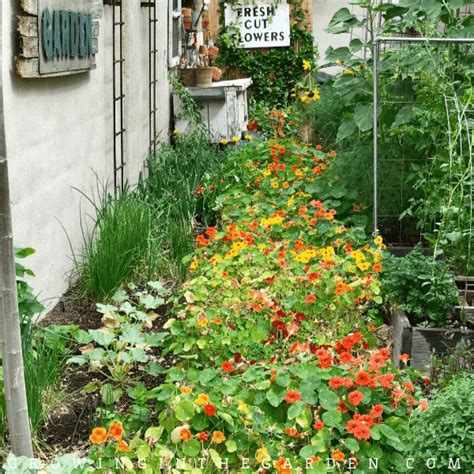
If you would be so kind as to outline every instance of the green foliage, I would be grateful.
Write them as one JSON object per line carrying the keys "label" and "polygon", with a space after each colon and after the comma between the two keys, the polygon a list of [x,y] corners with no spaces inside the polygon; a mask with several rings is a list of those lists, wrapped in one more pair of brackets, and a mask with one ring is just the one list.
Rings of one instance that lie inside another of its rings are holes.
{"label": "green foliage", "polygon": [[[44,310],[44,306],[38,301],[36,296],[35,296],[31,287],[24,279],[26,276],[30,276],[34,277],[35,275],[32,270],[27,268],[18,262],[16,262],[17,289],[18,299],[19,313],[21,317],[30,318],[36,314]],[[31,248],[15,248],[15,259],[23,259],[35,253],[35,250]]]}
{"label": "green foliage", "polygon": [[108,194],[106,188],[98,189],[97,196],[86,197],[93,206],[96,214],[93,218],[94,222],[93,229],[88,234],[83,226],[84,245],[81,254],[74,257],[78,279],[79,289],[86,294],[94,295],[98,300],[109,297],[123,284],[128,282],[134,274],[141,271],[147,276],[151,276],[156,270],[160,245],[160,237],[156,231],[155,223],[160,217],[160,213],[155,213],[152,207],[136,193],[126,189],[115,197]]}
{"label": "green foliage", "polygon": [[188,135],[176,135],[172,146],[164,143],[159,145],[156,154],[152,154],[148,159],[148,175],[146,180],[142,180],[139,186],[139,194],[161,217],[156,223],[163,240],[163,248],[169,263],[172,267],[171,272],[181,279],[186,275],[186,267],[181,260],[193,250],[193,230],[196,225],[209,223],[215,219],[215,213],[212,209],[215,195],[213,183],[222,166],[225,162],[228,152],[220,149],[217,145],[210,143],[204,132],[196,131]]}
{"label": "green foliage", "polygon": [[228,25],[221,30],[219,37],[220,53],[218,59],[219,65],[231,69],[239,70],[245,77],[251,77],[253,81],[251,97],[255,103],[264,104],[270,107],[285,105],[292,101],[291,95],[293,89],[306,73],[303,69],[303,60],[307,60],[314,65],[317,55],[313,35],[302,27],[305,17],[304,12],[299,5],[294,5],[292,16],[295,21],[290,30],[291,46],[271,48],[264,50],[260,49],[252,50],[240,48],[234,25]]}
{"label": "green foliage", "polygon": [[431,365],[431,387],[436,388],[441,388],[446,386],[451,383],[454,379],[458,378],[465,374],[474,374],[474,353],[471,340],[462,340],[453,348],[449,349],[448,353],[441,355],[436,355],[432,358]]}
{"label": "green foliage", "polygon": [[454,278],[447,264],[430,256],[425,256],[421,248],[417,247],[405,257],[388,256],[384,261],[384,267],[381,274],[382,288],[385,300],[397,305],[409,315],[417,325],[440,327],[444,326],[448,314],[458,302],[458,291],[454,282]]}
{"label": "green foliage", "polygon": [[30,320],[24,318],[22,326],[22,343],[26,389],[30,422],[33,434],[36,434],[41,425],[47,418],[48,414],[62,402],[64,396],[61,392],[60,383],[64,370],[69,351],[66,347],[66,341],[61,332],[50,329],[41,329]]}
{"label": "green foliage", "polygon": [[103,327],[98,330],[90,330],[86,331],[73,326],[69,328],[71,335],[82,347],[81,354],[68,358],[68,364],[76,364],[80,366],[87,366],[91,372],[97,372],[103,375],[103,381],[94,380],[88,384],[84,390],[88,393],[100,392],[103,404],[110,407],[114,405],[124,394],[127,387],[131,384],[133,379],[131,372],[138,373],[142,372],[144,367],[151,359],[149,349],[160,346],[165,334],[157,332],[149,332],[153,325],[153,321],[160,317],[155,311],[166,303],[165,297],[169,293],[159,281],[149,283],[141,291],[132,285],[133,293],[129,294],[123,290],[119,290],[112,296],[110,304],[97,304],[97,310],[103,315],[102,319]]}
{"label": "green foliage", "polygon": [[[455,168],[456,158],[446,151],[450,149],[448,133],[451,127],[452,139],[456,138],[456,125],[466,121],[457,117],[456,108],[460,111],[469,110],[468,100],[463,101],[457,106],[453,101],[463,96],[471,83],[473,58],[468,45],[413,45],[405,44],[400,47],[384,48],[380,60],[379,109],[379,215],[392,216],[403,215],[403,235],[399,236],[400,224],[395,217],[382,222],[383,230],[388,241],[409,243],[419,236],[414,223],[421,221],[422,232],[426,233],[429,240],[450,255],[452,250],[447,248],[457,236],[452,229],[461,224],[464,246],[457,245],[456,254],[460,262],[467,253],[467,235],[470,231],[465,204],[468,200],[466,187],[453,186],[462,175],[467,186],[469,154],[465,145],[461,165]],[[446,36],[470,36],[474,15],[461,16],[459,8],[464,2],[446,2],[435,0],[420,3],[407,0],[396,5],[371,1],[357,1],[365,11],[364,20],[358,20],[346,7],[336,12],[327,29],[333,33],[347,33],[354,26],[367,28],[368,38],[355,38],[345,47],[329,48],[326,54],[329,66],[339,65],[344,69],[321,88],[321,99],[314,109],[314,127],[320,134],[318,138],[322,143],[335,147],[339,154],[327,175],[328,186],[337,182],[347,190],[346,199],[335,207],[345,216],[349,211],[349,203],[361,203],[363,208],[370,207],[373,198],[372,163],[373,119],[372,115],[373,89],[371,50],[375,36],[416,33],[422,36],[439,36],[442,30]],[[382,13],[382,28],[378,30],[377,13]],[[458,199],[452,207],[449,199],[454,193]],[[443,248],[440,244],[446,240],[446,233],[452,237]],[[434,221],[438,230],[430,237]],[[450,104],[450,113],[446,115],[446,101]],[[366,48],[368,60],[361,53]],[[433,190],[433,199],[427,199]],[[416,174],[411,173],[412,168],[417,169]],[[410,211],[402,214],[409,207]]]}
{"label": "green foliage", "polygon": [[411,437],[408,442],[409,449],[408,456],[414,459],[413,472],[426,472],[426,461],[433,458],[435,466],[430,468],[429,472],[438,473],[445,473],[452,470],[455,462],[458,458],[460,463],[458,470],[462,472],[469,472],[474,464],[474,452],[471,448],[474,444],[474,406],[472,402],[472,396],[474,389],[474,379],[468,375],[454,380],[445,388],[435,393],[434,397],[425,412],[417,413],[412,419],[410,425]]}

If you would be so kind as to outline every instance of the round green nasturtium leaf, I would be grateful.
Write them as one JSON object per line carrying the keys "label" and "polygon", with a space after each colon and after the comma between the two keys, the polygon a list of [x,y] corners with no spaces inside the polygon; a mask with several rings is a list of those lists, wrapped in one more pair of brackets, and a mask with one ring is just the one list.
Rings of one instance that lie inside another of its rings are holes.
{"label": "round green nasturtium leaf", "polygon": [[187,421],[193,417],[194,413],[194,406],[192,401],[188,400],[181,400],[175,409],[175,414],[176,418],[180,421]]}
{"label": "round green nasturtium leaf", "polygon": [[199,441],[195,439],[192,439],[184,443],[183,450],[184,454],[190,457],[195,457],[200,453],[201,447]]}
{"label": "round green nasturtium leaf", "polygon": [[327,410],[333,410],[337,408],[339,401],[339,399],[337,395],[333,392],[329,390],[325,389],[326,390],[321,390],[319,393],[319,401],[322,407]]}
{"label": "round green nasturtium leaf", "polygon": [[339,411],[335,410],[331,410],[326,412],[322,415],[322,419],[326,426],[331,427],[335,427],[339,425],[341,423],[342,419],[342,415]]}

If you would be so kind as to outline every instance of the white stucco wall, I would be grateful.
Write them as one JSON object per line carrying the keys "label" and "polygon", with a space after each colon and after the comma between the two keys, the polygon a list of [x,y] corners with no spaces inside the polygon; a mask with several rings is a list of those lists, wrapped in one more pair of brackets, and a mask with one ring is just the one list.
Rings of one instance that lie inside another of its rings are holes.
{"label": "white stucco wall", "polygon": [[332,34],[325,31],[333,15],[341,8],[347,8],[356,15],[361,15],[361,9],[349,3],[349,0],[313,0],[313,33],[315,41],[319,49],[320,57],[319,64],[325,64],[325,52],[330,45],[335,49],[339,47],[348,46],[349,42],[357,35],[363,34],[360,30],[354,31],[353,34]]}
{"label": "white stucco wall", "polygon": [[[102,180],[113,179],[112,136],[112,94],[111,7],[104,5],[104,16],[100,21],[99,52],[96,56],[97,68],[88,73],[48,79],[19,79],[14,74],[14,55],[17,50],[16,23],[15,16],[18,0],[3,1],[2,37],[5,52],[1,71],[3,75],[7,150],[9,164],[15,245],[19,247],[31,246],[38,252],[25,263],[35,271],[36,277],[31,282],[45,304],[50,308],[67,289],[72,265],[68,239],[61,226],[65,228],[73,246],[79,249],[81,245],[80,214],[90,211],[90,207],[73,186],[89,193],[96,185],[96,174]],[[148,15],[138,2],[124,2],[126,9],[126,45],[127,57],[125,81],[126,99],[125,103],[126,149],[126,178],[135,183],[148,150]],[[157,68],[160,111],[157,116],[158,128],[167,131],[169,120],[169,90],[167,78],[167,0],[159,0],[159,49]]]}

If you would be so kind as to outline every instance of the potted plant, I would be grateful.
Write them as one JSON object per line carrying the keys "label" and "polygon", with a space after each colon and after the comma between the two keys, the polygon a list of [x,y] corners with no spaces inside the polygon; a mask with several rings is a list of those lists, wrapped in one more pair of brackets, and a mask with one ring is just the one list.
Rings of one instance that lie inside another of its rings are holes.
{"label": "potted plant", "polygon": [[432,352],[443,354],[449,347],[453,347],[462,339],[474,340],[474,332],[472,323],[460,310],[460,293],[447,263],[425,255],[419,245],[405,257],[386,256],[381,278],[384,300],[391,304],[390,317],[393,333],[393,357],[395,363],[399,363],[399,356],[406,353],[411,359],[411,367],[428,372],[430,368]]}
{"label": "potted plant", "polygon": [[213,67],[213,61],[217,58],[219,51],[217,47],[213,46],[208,47],[203,45],[199,49],[199,54],[197,62],[196,79],[196,85],[199,87],[211,87],[213,78],[217,78],[214,80],[219,80],[221,76],[222,72],[217,68]]}

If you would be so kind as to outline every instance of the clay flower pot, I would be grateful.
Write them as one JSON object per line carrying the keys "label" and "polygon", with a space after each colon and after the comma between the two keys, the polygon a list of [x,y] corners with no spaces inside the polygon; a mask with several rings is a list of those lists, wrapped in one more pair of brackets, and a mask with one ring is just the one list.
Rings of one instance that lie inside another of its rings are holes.
{"label": "clay flower pot", "polygon": [[211,67],[204,67],[200,68],[196,68],[196,86],[199,87],[208,87],[212,86],[212,82],[213,68]]}
{"label": "clay flower pot", "polygon": [[212,70],[212,80],[216,82],[220,80],[222,76],[223,73],[222,70],[216,67],[213,67]]}
{"label": "clay flower pot", "polygon": [[182,17],[183,25],[186,30],[188,30],[192,28],[192,9],[190,8],[182,8]]}

